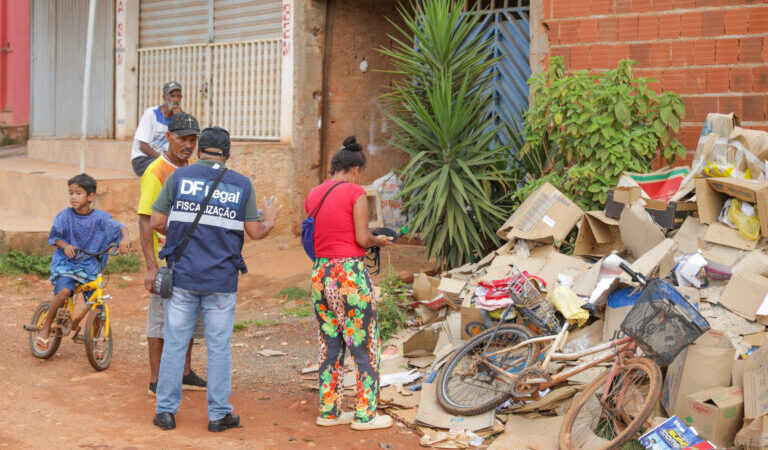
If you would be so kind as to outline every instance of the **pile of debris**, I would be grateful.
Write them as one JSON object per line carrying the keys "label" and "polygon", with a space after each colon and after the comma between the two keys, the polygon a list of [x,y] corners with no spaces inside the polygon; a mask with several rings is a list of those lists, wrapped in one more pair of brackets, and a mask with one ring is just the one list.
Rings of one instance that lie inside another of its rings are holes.
{"label": "pile of debris", "polygon": [[[649,174],[623,174],[617,187],[611,191],[604,211],[583,211],[553,186],[546,183],[520,206],[497,233],[509,242],[476,263],[460,267],[434,278],[418,273],[413,281],[413,307],[422,325],[399,333],[383,350],[381,406],[399,420],[423,432],[422,445],[440,448],[463,448],[482,445],[484,438],[500,434],[490,448],[558,448],[559,425],[575,394],[605,368],[595,367],[557,386],[533,402],[510,402],[483,415],[468,417],[450,415],[439,406],[436,395],[436,374],[454,351],[473,336],[497,324],[483,295],[478,295],[478,284],[504,279],[513,268],[543,282],[550,294],[560,285],[597,308],[597,318],[591,317],[587,325],[570,333],[569,345],[589,347],[623,336],[620,325],[638,297],[634,284],[618,268],[617,262],[626,262],[638,273],[671,281],[709,323],[711,329],[678,355],[664,371],[663,390],[650,434],[674,433],[721,447],[767,448],[768,435],[768,240],[768,133],[741,128],[735,115],[709,114],[691,168],[672,168]],[[576,226],[578,231],[572,257],[559,252],[555,245],[564,241]]]}

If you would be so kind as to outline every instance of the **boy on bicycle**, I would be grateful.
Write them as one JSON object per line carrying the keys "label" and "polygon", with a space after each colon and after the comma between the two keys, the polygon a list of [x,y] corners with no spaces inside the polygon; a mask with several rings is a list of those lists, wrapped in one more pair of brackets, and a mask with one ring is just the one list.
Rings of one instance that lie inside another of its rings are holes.
{"label": "boy on bicycle", "polygon": [[95,196],[97,183],[95,179],[83,173],[68,180],[70,206],[56,215],[49,237],[49,245],[55,246],[50,268],[51,274],[50,280],[54,286],[54,295],[43,325],[36,339],[38,347],[47,348],[49,341],[50,326],[58,310],[74,293],[77,286],[93,280],[101,269],[94,258],[76,258],[78,248],[94,253],[104,251],[111,243],[119,242],[119,254],[126,254],[130,249],[130,235],[126,227],[113,219],[109,213],[91,208],[91,203]]}

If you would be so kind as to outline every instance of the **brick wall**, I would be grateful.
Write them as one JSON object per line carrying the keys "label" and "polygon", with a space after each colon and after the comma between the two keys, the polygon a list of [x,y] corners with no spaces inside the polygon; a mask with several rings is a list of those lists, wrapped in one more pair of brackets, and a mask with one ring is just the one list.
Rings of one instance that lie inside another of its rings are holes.
{"label": "brick wall", "polygon": [[614,68],[621,59],[631,58],[640,63],[636,68],[636,75],[659,79],[652,85],[656,90],[677,92],[685,100],[686,112],[678,138],[691,154],[695,148],[704,118],[708,112],[737,113],[745,127],[768,130],[768,0],[544,0],[544,23],[549,42],[550,55],[562,55],[568,70],[596,70]]}

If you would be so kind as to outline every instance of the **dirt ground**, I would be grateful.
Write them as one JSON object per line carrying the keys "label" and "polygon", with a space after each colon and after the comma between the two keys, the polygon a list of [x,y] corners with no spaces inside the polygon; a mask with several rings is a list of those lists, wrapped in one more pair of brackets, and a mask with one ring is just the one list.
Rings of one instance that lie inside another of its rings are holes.
{"label": "dirt ground", "polygon": [[[29,320],[37,303],[51,295],[51,284],[34,276],[0,276],[3,300],[0,304],[0,383],[0,408],[3,412],[3,423],[0,427],[0,448],[39,448],[43,447],[97,449],[170,448],[326,448],[330,449],[419,448],[418,435],[399,423],[388,430],[357,432],[346,427],[322,428],[314,424],[317,411],[317,393],[308,387],[316,383],[302,378],[299,370],[317,362],[315,318],[305,312],[290,317],[288,311],[307,311],[307,307],[277,298],[274,294],[284,287],[308,287],[311,267],[303,251],[292,242],[268,241],[248,244],[244,252],[250,272],[240,278],[236,321],[251,321],[247,329],[232,333],[233,393],[231,401],[244,426],[221,433],[207,432],[206,398],[204,392],[185,391],[174,431],[161,431],[153,426],[154,399],[147,391],[149,368],[144,333],[148,295],[143,288],[143,273],[112,275],[105,289],[115,297],[110,303],[115,341],[113,362],[106,372],[95,372],[89,365],[82,345],[65,337],[57,354],[49,360],[38,360],[30,354],[27,333],[21,329]],[[382,265],[395,267],[402,276],[429,267],[420,247],[398,246],[382,255]],[[205,343],[195,344],[192,366],[199,375],[205,376]],[[281,350],[286,356],[266,357],[255,354],[260,349]]]}

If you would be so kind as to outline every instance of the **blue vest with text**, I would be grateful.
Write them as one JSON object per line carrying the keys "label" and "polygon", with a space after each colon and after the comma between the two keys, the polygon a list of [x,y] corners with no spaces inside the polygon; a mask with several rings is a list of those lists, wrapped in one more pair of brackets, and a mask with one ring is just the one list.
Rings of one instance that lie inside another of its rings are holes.
{"label": "blue vest with text", "polygon": [[178,261],[174,261],[176,249],[180,246],[205,199],[208,191],[219,174],[219,170],[198,163],[175,170],[172,177],[173,204],[168,217],[166,245],[158,256],[165,258],[174,271],[174,286],[189,290],[220,293],[237,292],[239,270],[245,271],[245,264],[241,255],[244,239],[244,222],[246,203],[251,192],[251,183],[248,178],[231,170],[226,172],[212,196],[186,248]]}

